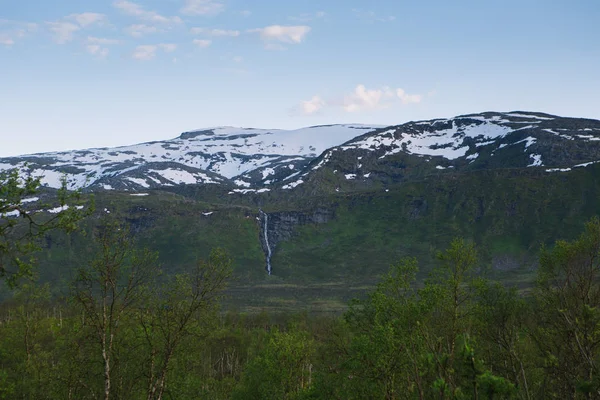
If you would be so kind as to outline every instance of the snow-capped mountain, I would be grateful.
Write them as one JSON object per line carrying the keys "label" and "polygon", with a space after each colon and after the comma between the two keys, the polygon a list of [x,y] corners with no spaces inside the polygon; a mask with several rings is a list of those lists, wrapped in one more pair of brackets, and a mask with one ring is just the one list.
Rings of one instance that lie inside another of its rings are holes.
{"label": "snow-capped mountain", "polygon": [[328,171],[344,181],[362,182],[379,180],[388,183],[447,169],[452,171],[491,168],[542,168],[547,172],[565,172],[600,161],[600,120],[568,118],[533,112],[487,112],[445,119],[411,122],[395,126],[336,125],[318,126],[295,130],[276,130],[221,127],[185,132],[175,139],[123,147],[37,154],[0,159],[0,170],[17,167],[30,169],[36,175],[43,175],[42,183],[50,187],[60,187],[60,177],[66,174],[70,188],[80,188],[135,191],[184,184],[226,184],[232,193],[266,192],[272,188],[293,189]]}
{"label": "snow-capped mountain", "polygon": [[520,112],[498,113],[494,111],[435,120],[411,122],[375,130],[326,151],[311,164],[304,173],[297,175],[297,182],[303,183],[308,181],[322,169],[334,171],[343,180],[369,182],[380,180],[387,183],[401,181],[409,178],[447,169],[451,171],[504,168],[537,168],[549,172],[566,172],[600,162],[600,120],[566,118],[540,113]]}
{"label": "snow-capped mountain", "polygon": [[461,116],[450,119],[414,122],[395,127],[350,141],[342,147],[342,150],[355,149],[365,149],[370,151],[384,149],[385,153],[380,158],[402,152],[422,156],[441,157],[447,160],[453,160],[464,157],[472,162],[480,155],[480,148],[492,149],[493,153],[505,147],[522,143],[532,162],[528,166],[543,166],[541,155],[531,151],[537,146],[529,148],[539,140],[544,141],[555,137],[564,140],[586,143],[600,141],[600,121],[564,118],[538,113],[513,113],[486,113]]}
{"label": "snow-capped mountain", "polygon": [[96,188],[124,190],[133,190],[181,184],[211,184],[231,182],[236,186],[247,188],[267,185],[303,167],[326,149],[373,130],[377,126],[351,125],[327,125],[294,130],[276,130],[221,127],[185,132],[175,139],[115,148],[106,148],[38,154],[0,159],[0,170],[17,167],[30,169],[35,176],[43,176],[41,184],[54,188],[61,187],[61,177],[66,174],[69,188]]}

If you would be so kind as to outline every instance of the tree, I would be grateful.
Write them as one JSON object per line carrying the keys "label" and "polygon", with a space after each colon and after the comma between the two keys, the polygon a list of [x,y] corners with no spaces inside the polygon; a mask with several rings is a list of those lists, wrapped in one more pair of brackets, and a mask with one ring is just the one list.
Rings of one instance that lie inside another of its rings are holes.
{"label": "tree", "polygon": [[549,397],[560,398],[597,398],[600,394],[600,383],[598,368],[600,357],[600,218],[596,217],[586,224],[585,230],[577,239],[570,242],[559,240],[552,249],[542,248],[537,286],[535,291],[536,307],[536,328],[533,332],[533,337],[544,360],[546,372],[545,391]]}
{"label": "tree", "polygon": [[486,355],[486,360],[491,368],[495,373],[509,378],[514,384],[521,399],[532,399],[532,393],[530,386],[534,370],[530,354],[531,342],[526,334],[527,325],[530,318],[530,310],[525,299],[519,296],[515,288],[507,288],[497,282],[489,282],[485,281],[480,284],[478,288],[475,316],[475,332],[478,339],[479,350]]}
{"label": "tree", "polygon": [[454,239],[447,250],[437,255],[441,265],[431,273],[431,277],[427,280],[424,288],[419,291],[422,317],[419,322],[420,331],[427,349],[433,374],[436,378],[434,383],[436,391],[441,398],[452,397],[460,385],[457,361],[457,343],[461,337],[471,332],[477,277],[476,275],[477,253],[473,244],[461,239]]}
{"label": "tree", "polygon": [[49,217],[37,215],[34,211],[27,209],[26,202],[30,197],[39,193],[40,185],[40,177],[35,177],[26,172],[22,174],[17,168],[6,171],[0,171],[0,279],[4,279],[10,287],[15,287],[21,278],[31,278],[33,274],[33,267],[34,263],[33,254],[40,249],[39,239],[50,232],[57,229],[64,230],[68,232],[75,230],[79,221],[93,212],[93,201],[85,208],[80,191],[67,191],[67,178],[63,177],[61,189],[57,191],[58,212]]}
{"label": "tree", "polygon": [[257,356],[248,362],[244,370],[240,384],[233,395],[234,399],[256,400],[277,399],[297,399],[310,387],[312,380],[312,358],[314,350],[314,342],[305,331],[297,330],[291,330],[287,332],[281,332],[276,329],[270,333],[266,346],[259,352]]}
{"label": "tree", "polygon": [[113,383],[112,372],[114,363],[115,345],[122,329],[122,322],[138,308],[143,306],[146,286],[156,273],[157,255],[147,250],[136,250],[128,231],[124,226],[108,221],[98,228],[95,236],[98,247],[97,256],[86,266],[79,269],[75,281],[72,286],[72,300],[83,311],[84,323],[91,331],[92,337],[101,355],[103,370],[103,399],[110,400]]}
{"label": "tree", "polygon": [[345,390],[339,397],[348,398],[376,398],[395,399],[409,395],[424,398],[423,376],[424,372],[422,356],[423,344],[418,329],[419,307],[416,291],[412,286],[418,269],[416,258],[407,258],[392,266],[374,292],[364,301],[353,301],[344,318],[353,333],[352,338],[346,349],[341,368],[343,380],[337,385]]}
{"label": "tree", "polygon": [[194,334],[196,330],[203,328],[197,325],[210,316],[215,309],[231,274],[231,259],[221,248],[212,251],[207,261],[199,261],[191,272],[177,275],[171,280],[162,286],[150,299],[150,305],[140,308],[139,319],[143,332],[148,356],[147,367],[147,400],[161,400],[165,392],[168,375],[173,357],[184,340]]}

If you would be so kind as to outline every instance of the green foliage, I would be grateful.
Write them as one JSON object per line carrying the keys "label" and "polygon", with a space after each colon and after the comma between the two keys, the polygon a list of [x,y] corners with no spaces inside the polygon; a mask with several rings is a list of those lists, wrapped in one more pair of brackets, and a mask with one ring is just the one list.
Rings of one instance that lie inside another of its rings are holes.
{"label": "green foliage", "polygon": [[309,336],[307,332],[293,330],[286,332],[275,330],[269,334],[266,346],[252,359],[247,363],[239,386],[233,394],[234,399],[256,400],[269,399],[300,399],[304,393],[310,387],[312,379],[312,360],[314,349],[314,342]]}
{"label": "green foliage", "polygon": [[597,366],[600,361],[600,219],[594,218],[577,239],[542,248],[537,285],[531,296],[486,278],[474,242],[455,238],[438,257],[426,280],[421,280],[417,258],[404,258],[392,265],[366,297],[352,301],[342,317],[264,313],[247,314],[231,311],[224,313],[219,310],[234,264],[227,251],[216,249],[198,261],[172,275],[161,274],[155,253],[140,248],[123,225],[108,221],[97,229],[88,247],[91,256],[78,256],[80,267],[72,287],[72,303],[52,297],[50,285],[21,284],[10,300],[0,304],[0,399],[166,399],[170,398],[251,399],[476,399],[597,398],[600,388]]}
{"label": "green foliage", "polygon": [[61,189],[57,191],[56,202],[61,210],[50,217],[38,217],[35,212],[28,209],[24,200],[39,193],[40,183],[40,177],[35,177],[27,173],[23,174],[17,169],[5,171],[0,171],[0,279],[4,279],[10,287],[15,287],[22,278],[33,278],[34,253],[40,250],[39,239],[49,232],[58,229],[71,232],[77,229],[78,222],[93,212],[94,208],[93,201],[89,204],[83,201],[81,193],[68,191],[66,179],[63,177]]}
{"label": "green foliage", "polygon": [[600,358],[600,218],[595,218],[586,224],[586,228],[579,238],[571,242],[558,241],[552,249],[543,249],[540,259],[540,269],[538,283],[535,293],[536,305],[536,314],[540,320],[534,331],[534,339],[547,368],[552,371],[552,380],[547,382],[546,389],[549,395],[558,398],[568,396],[576,398],[589,398],[600,391],[600,380],[598,374],[598,365]]}

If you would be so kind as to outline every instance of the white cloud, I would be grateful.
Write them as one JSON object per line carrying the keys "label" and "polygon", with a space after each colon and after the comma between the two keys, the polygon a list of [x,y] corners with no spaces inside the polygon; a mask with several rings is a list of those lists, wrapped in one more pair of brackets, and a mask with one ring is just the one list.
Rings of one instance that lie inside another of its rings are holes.
{"label": "white cloud", "polygon": [[135,17],[141,20],[159,24],[180,24],[183,22],[181,18],[177,16],[164,16],[154,11],[150,11],[146,10],[140,5],[136,3],[125,0],[118,0],[113,3],[113,5],[124,13],[131,16]]}
{"label": "white cloud", "polygon": [[10,46],[14,44],[16,42],[7,34],[0,34],[0,44],[7,46]]}
{"label": "white cloud", "polygon": [[107,45],[111,45],[120,44],[121,42],[120,40],[114,39],[103,38],[88,36],[86,41],[90,44]]}
{"label": "white cloud", "polygon": [[353,93],[344,97],[343,108],[346,112],[356,112],[366,110],[379,109],[388,107],[394,102],[399,100],[403,104],[421,103],[423,95],[413,94],[407,94],[403,89],[399,88],[393,90],[388,87],[384,87],[380,89],[367,89],[364,84],[358,84]]}
{"label": "white cloud", "polygon": [[233,56],[233,61],[237,63],[241,63],[243,61],[243,57],[239,56],[235,56],[234,58]]}
{"label": "white cloud", "polygon": [[240,35],[240,31],[236,30],[211,29],[205,28],[191,28],[190,31],[193,34],[201,34],[214,37],[236,37]]}
{"label": "white cloud", "polygon": [[353,93],[344,98],[343,107],[346,112],[354,112],[372,109],[376,109],[387,108],[395,101],[399,100],[403,104],[421,103],[423,96],[418,94],[409,94],[400,88],[393,90],[388,87],[384,87],[380,89],[367,89],[365,85],[359,84],[355,89]]}
{"label": "white cloud", "polygon": [[252,13],[251,11],[247,10],[243,10],[239,12],[239,14],[245,17],[249,17]]}
{"label": "white cloud", "polygon": [[322,108],[326,106],[325,102],[321,97],[317,95],[318,96],[313,96],[311,100],[301,102],[301,108],[304,114],[310,115],[315,113],[322,109]]}
{"label": "white cloud", "polygon": [[159,46],[153,45],[140,45],[139,47],[138,45],[132,55],[132,58],[142,61],[147,61],[152,59],[155,58],[158,47]]}
{"label": "white cloud", "polygon": [[177,49],[177,45],[175,44],[159,44],[158,47],[160,48],[164,51],[168,53],[173,52]]}
{"label": "white cloud", "polygon": [[395,94],[388,88],[368,90],[363,84],[358,84],[353,93],[345,97],[343,107],[346,112],[354,112],[368,109],[385,108],[387,105],[382,102],[382,100],[391,98]]}
{"label": "white cloud", "polygon": [[80,30],[82,26],[69,22],[47,22],[48,28],[52,32],[54,37],[54,41],[59,44],[63,44],[68,42],[72,40],[74,33]]}
{"label": "white cloud", "polygon": [[90,54],[99,58],[103,58],[107,57],[110,51],[106,46],[120,44],[121,42],[120,40],[88,36],[86,40],[86,51]]}
{"label": "white cloud", "polygon": [[186,0],[184,6],[181,10],[182,13],[186,15],[215,15],[222,12],[225,7],[221,1],[217,0]]}
{"label": "white cloud", "polygon": [[263,28],[254,29],[247,31],[250,33],[259,33],[261,37],[264,41],[275,41],[293,44],[297,44],[302,42],[311,29],[309,26],[291,26],[274,25]]}
{"label": "white cloud", "polygon": [[131,36],[136,37],[141,37],[147,34],[155,33],[159,31],[160,30],[156,27],[143,24],[135,24],[126,28],[126,32],[130,34]]}
{"label": "white cloud", "polygon": [[37,31],[38,25],[34,23],[26,23],[12,20],[0,19],[0,44],[7,46],[11,46],[17,42],[15,40],[23,38]]}
{"label": "white cloud", "polygon": [[77,14],[72,14],[64,18],[66,19],[74,21],[82,27],[86,27],[93,24],[98,23],[102,23],[106,21],[106,16],[103,14],[87,12],[83,13]]}
{"label": "white cloud", "polygon": [[86,46],[86,48],[87,52],[91,54],[100,58],[105,58],[109,53],[109,49],[96,44],[90,44]]}
{"label": "white cloud", "polygon": [[104,24],[107,20],[106,15],[97,13],[85,12],[78,14],[71,14],[65,17],[61,21],[46,22],[48,29],[52,32],[54,41],[59,44],[64,44],[72,40],[75,33],[94,24]]}
{"label": "white cloud", "polygon": [[136,47],[132,55],[132,58],[142,61],[148,61],[154,59],[156,56],[159,49],[166,53],[170,53],[174,52],[177,48],[177,44],[167,43],[161,43],[154,45],[141,45]]}
{"label": "white cloud", "polygon": [[364,84],[358,84],[352,93],[329,100],[326,100],[317,95],[306,101],[302,101],[295,109],[303,114],[308,115],[313,114],[327,107],[340,108],[349,113],[371,110],[384,109],[398,103],[405,105],[422,102],[423,96],[416,94],[407,94],[402,88],[392,89],[386,86],[378,89],[368,89]]}
{"label": "white cloud", "polygon": [[410,95],[406,93],[403,89],[399,88],[396,91],[397,97],[401,100],[403,104],[419,103],[422,101],[423,97],[422,95]]}
{"label": "white cloud", "polygon": [[204,48],[209,47],[212,43],[212,41],[207,39],[194,39],[193,42],[196,45],[201,48]]}

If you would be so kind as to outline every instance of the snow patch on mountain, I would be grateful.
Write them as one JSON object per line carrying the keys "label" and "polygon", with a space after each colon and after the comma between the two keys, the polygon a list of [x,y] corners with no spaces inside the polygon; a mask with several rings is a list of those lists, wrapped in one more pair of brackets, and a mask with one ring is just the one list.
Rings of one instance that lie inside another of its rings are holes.
{"label": "snow patch on mountain", "polygon": [[542,117],[537,115],[520,113],[508,113],[505,115],[513,117],[518,117],[532,119],[547,120],[551,120],[555,118],[547,117]]}
{"label": "snow patch on mountain", "polygon": [[541,156],[540,154],[530,154],[530,157],[532,161],[529,165],[526,166],[530,167],[541,166],[543,165],[542,161]]}
{"label": "snow patch on mountain", "polygon": [[292,182],[283,186],[282,185],[282,189],[288,190],[286,189],[292,189],[305,182],[301,179],[298,180],[293,182]]}
{"label": "snow patch on mountain", "polygon": [[[220,183],[263,167],[263,179],[274,173],[276,167],[281,164],[292,170],[296,166],[291,162],[307,162],[329,148],[380,127],[354,124],[309,127],[295,130],[251,129],[228,127],[219,127],[186,132],[179,137],[171,140],[145,143],[129,146],[37,154],[1,160],[0,170],[14,168],[27,169],[37,176],[42,176],[41,185],[59,189],[64,175],[70,190],[94,185],[107,190],[115,189],[114,178],[144,188],[177,184]],[[179,164],[182,168],[154,168],[161,163]],[[218,174],[223,178],[219,180],[203,172]],[[147,171],[143,169],[150,164],[154,167]]]}
{"label": "snow patch on mountain", "polygon": [[452,160],[465,156],[470,146],[464,143],[466,139],[473,139],[484,145],[490,144],[495,140],[505,136],[514,129],[487,121],[481,123],[473,123],[466,125],[459,124],[453,120],[448,122],[451,126],[444,129],[433,129],[438,121],[431,122],[429,128],[413,129],[414,124],[381,132],[344,145],[342,150],[357,149],[377,150],[384,147],[387,151],[381,158],[401,152],[418,155],[439,156]]}

